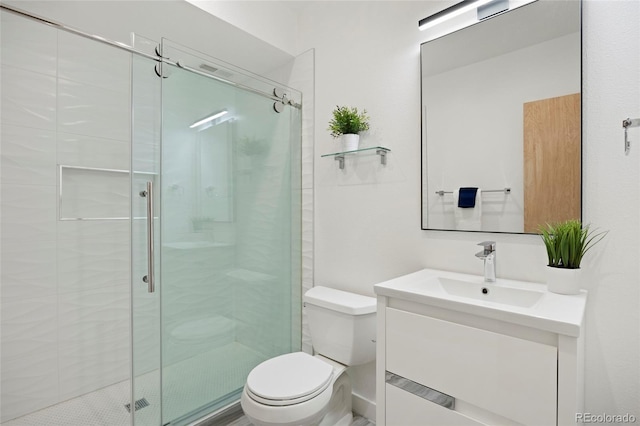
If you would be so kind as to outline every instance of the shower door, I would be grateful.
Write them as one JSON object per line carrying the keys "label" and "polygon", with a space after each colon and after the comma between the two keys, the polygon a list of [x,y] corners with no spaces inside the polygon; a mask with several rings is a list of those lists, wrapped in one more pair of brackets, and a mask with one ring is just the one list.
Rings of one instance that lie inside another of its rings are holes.
{"label": "shower door", "polygon": [[[300,151],[300,108],[288,99],[300,99],[300,94],[170,42],[164,39],[160,50],[166,59],[157,70],[163,76],[154,83],[161,86],[161,136],[158,174],[138,175],[133,181],[133,196],[141,192],[138,203],[145,220],[140,221],[139,236],[154,234],[154,242],[146,240],[147,248],[155,247],[155,266],[145,253],[141,267],[155,272],[155,293],[146,293],[147,303],[137,298],[144,310],[158,311],[157,328],[145,330],[146,336],[134,337],[134,361],[141,357],[157,364],[154,375],[146,374],[145,380],[155,383],[158,404],[146,414],[136,414],[134,424],[186,424],[237,401],[250,370],[265,359],[300,349],[300,234],[301,230]],[[150,400],[153,391],[143,389],[142,377],[134,372],[134,400]],[[159,353],[137,357],[146,350],[144,338],[159,345]],[[137,290],[151,291],[148,272],[141,271],[148,278]],[[154,201],[148,198],[149,189],[154,193]],[[148,218],[155,219],[151,230]],[[150,201],[154,209],[145,210]]]}

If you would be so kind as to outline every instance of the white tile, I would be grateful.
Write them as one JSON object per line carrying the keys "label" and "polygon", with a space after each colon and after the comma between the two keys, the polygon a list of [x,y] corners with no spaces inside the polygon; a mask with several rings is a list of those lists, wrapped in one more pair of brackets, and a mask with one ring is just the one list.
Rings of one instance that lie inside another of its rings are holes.
{"label": "white tile", "polygon": [[[130,373],[129,352],[129,335],[127,334],[122,337],[105,336],[104,340],[87,342],[92,346],[87,345],[77,346],[65,346],[60,352],[60,397],[64,400],[88,393],[127,379]],[[98,348],[94,351],[90,349],[94,347]]]}
{"label": "white tile", "polygon": [[1,147],[1,178],[4,185],[9,183],[37,185],[55,185],[56,177],[56,143],[55,132],[52,131],[2,124],[0,139]]}
{"label": "white tile", "polygon": [[56,130],[56,77],[36,73],[18,68],[3,65],[1,72],[1,118],[3,124],[13,124],[28,127],[51,130]]}
{"label": "white tile", "polygon": [[55,295],[57,290],[56,258],[57,246],[55,240],[43,241],[19,239],[10,239],[2,238],[1,243],[1,250],[2,254],[0,272],[1,270],[1,293],[3,298],[43,296]]}
{"label": "white tile", "polygon": [[[314,228],[313,205],[313,189],[304,189],[302,192],[302,291],[302,295],[313,286],[314,280],[314,249],[313,232]],[[312,353],[312,346],[307,315],[305,310],[302,311],[302,350],[308,353]]]}
{"label": "white tile", "polygon": [[41,346],[56,342],[57,337],[56,324],[57,306],[55,297],[39,297],[24,299],[7,299],[3,297],[1,301],[2,339],[3,344],[2,348],[3,360],[5,355],[9,358],[16,358],[22,356],[30,351],[36,350]]}
{"label": "white tile", "polygon": [[128,93],[130,85],[131,54],[116,48],[95,42],[79,36],[64,32],[60,32],[58,39],[58,74],[59,78],[70,80],[121,92]]}
{"label": "white tile", "polygon": [[133,359],[134,375],[139,375],[160,368],[160,356],[161,352],[160,339],[160,312],[159,293],[150,294],[146,292],[134,292],[133,309],[133,336],[134,346]]}
{"label": "white tile", "polygon": [[301,184],[302,189],[313,189],[313,170],[314,158],[313,149],[305,149],[303,146],[302,153],[302,161]]}
{"label": "white tile", "polygon": [[[74,426],[78,425],[107,426],[123,426],[131,424],[131,414],[127,412],[124,405],[130,402],[130,381],[124,381],[80,397],[71,399],[39,411],[21,417],[3,424],[3,426]],[[143,424],[153,424],[149,422]]]}
{"label": "white tile", "polygon": [[148,68],[154,66],[149,61],[141,58],[136,58],[134,62],[132,95],[133,101],[133,121],[132,126],[134,143],[132,147],[133,169],[139,171],[153,172],[158,170],[161,123],[161,79],[157,78],[154,73],[148,73]]}
{"label": "white tile", "polygon": [[130,95],[126,93],[106,89],[70,80],[58,79],[58,130],[62,132],[126,141],[130,139]]}
{"label": "white tile", "polygon": [[1,402],[1,410],[2,414],[0,418],[2,422],[49,406],[58,402],[58,378],[56,345],[52,345],[42,349],[41,355],[50,359],[34,359],[34,355],[28,355],[16,362],[9,360],[3,360],[3,367],[1,385],[2,389]]}
{"label": "white tile", "polygon": [[130,252],[128,240],[112,241],[93,238],[86,238],[77,240],[60,240],[58,244],[58,288],[60,293],[76,292],[85,289],[113,288],[128,284],[130,277]]}
{"label": "white tile", "polygon": [[134,136],[134,143],[132,147],[133,170],[137,172],[157,173],[160,167],[160,158],[159,160],[160,147],[159,138],[157,143],[147,143],[143,142],[136,136]]}
{"label": "white tile", "polygon": [[314,229],[313,214],[313,190],[309,189],[302,190],[302,266],[303,282],[313,282],[313,233]]}
{"label": "white tile", "polygon": [[108,218],[130,218],[130,179],[128,173],[100,170],[91,170],[63,167],[61,171],[61,193],[62,201],[60,207],[60,218],[65,219],[81,218],[85,219]]}
{"label": "white tile", "polygon": [[128,285],[122,285],[116,288],[103,288],[73,293],[61,294],[59,298],[60,388],[61,398],[68,398],[92,391],[127,378],[129,374],[129,360],[130,338],[129,326],[130,298]]}
{"label": "white tile", "polygon": [[2,192],[2,203],[0,207],[1,215],[1,234],[3,239],[11,240],[40,241],[48,241],[55,240],[56,236],[55,228],[56,224],[56,205],[57,199],[55,186],[14,185],[1,185]]}
{"label": "white tile", "polygon": [[1,304],[2,339],[1,352],[1,403],[2,421],[40,409],[58,401],[58,388],[56,310],[56,297],[24,299],[8,299],[3,297]]}
{"label": "white tile", "polygon": [[95,288],[120,286],[128,283],[130,278],[130,245],[129,241],[130,229],[130,223],[127,219],[122,221],[58,221],[58,247],[57,264],[59,288],[59,292],[63,293]]}
{"label": "white tile", "polygon": [[40,73],[56,76],[57,30],[53,28],[13,14],[2,12],[0,28],[2,45],[0,57],[3,65],[8,65]]}
{"label": "white tile", "polygon": [[60,133],[57,136],[57,158],[58,163],[64,165],[111,169],[128,170],[130,167],[130,148],[128,140],[107,139],[75,134]]}
{"label": "white tile", "polygon": [[301,154],[302,170],[302,188],[307,189],[313,189],[313,181],[314,163],[315,159],[314,154],[314,147],[313,102],[313,97],[305,95],[301,134],[302,140],[302,150]]}
{"label": "white tile", "polygon": [[100,240],[106,242],[125,242],[129,241],[130,229],[130,224],[129,220],[117,221],[58,221],[58,241],[65,240],[79,241],[88,240]]}

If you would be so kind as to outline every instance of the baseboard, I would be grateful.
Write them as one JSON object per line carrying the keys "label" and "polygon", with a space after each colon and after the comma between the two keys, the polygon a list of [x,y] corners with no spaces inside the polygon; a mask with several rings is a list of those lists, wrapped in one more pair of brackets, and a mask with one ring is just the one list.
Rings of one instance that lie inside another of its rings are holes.
{"label": "baseboard", "polygon": [[376,421],[376,403],[365,398],[353,392],[352,397],[352,409],[354,413],[361,416],[366,418],[375,423]]}

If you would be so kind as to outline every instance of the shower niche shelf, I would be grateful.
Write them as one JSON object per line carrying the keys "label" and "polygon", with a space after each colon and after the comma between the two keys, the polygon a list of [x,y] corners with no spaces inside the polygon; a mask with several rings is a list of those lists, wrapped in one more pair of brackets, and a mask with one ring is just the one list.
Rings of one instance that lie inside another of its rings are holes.
{"label": "shower niche shelf", "polygon": [[[62,221],[119,220],[130,220],[130,209],[129,198],[131,179],[129,170],[93,167],[75,166],[58,164],[58,220]],[[133,171],[133,179],[143,180],[155,179],[156,173],[151,172]],[[137,216],[133,219],[142,219]]]}
{"label": "shower niche shelf", "polygon": [[348,155],[352,155],[366,153],[374,153],[380,156],[380,162],[382,165],[386,165],[387,161],[386,155],[390,152],[389,148],[378,146],[374,147],[368,147],[355,150],[338,152],[327,154],[321,155],[321,157],[334,157],[335,160],[339,162],[339,167],[341,170],[345,168],[345,157]]}

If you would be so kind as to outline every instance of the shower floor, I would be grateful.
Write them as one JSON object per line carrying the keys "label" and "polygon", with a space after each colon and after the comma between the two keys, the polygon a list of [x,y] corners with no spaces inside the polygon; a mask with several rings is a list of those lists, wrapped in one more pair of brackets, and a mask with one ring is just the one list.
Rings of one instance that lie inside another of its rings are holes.
{"label": "shower floor", "polygon": [[[250,370],[263,359],[257,352],[238,343],[232,343],[223,347],[174,364],[166,368],[164,379],[164,422],[174,419],[183,414],[224,396],[231,390],[242,388]],[[130,415],[125,406],[130,403],[130,382],[127,380],[3,423],[2,426],[126,426],[131,424]],[[157,373],[152,372],[139,378],[137,382],[136,398],[145,398],[150,405],[137,410],[136,417],[140,424],[148,425],[158,418],[158,411],[160,394],[157,388]],[[235,366],[229,369],[214,368],[222,364]]]}

